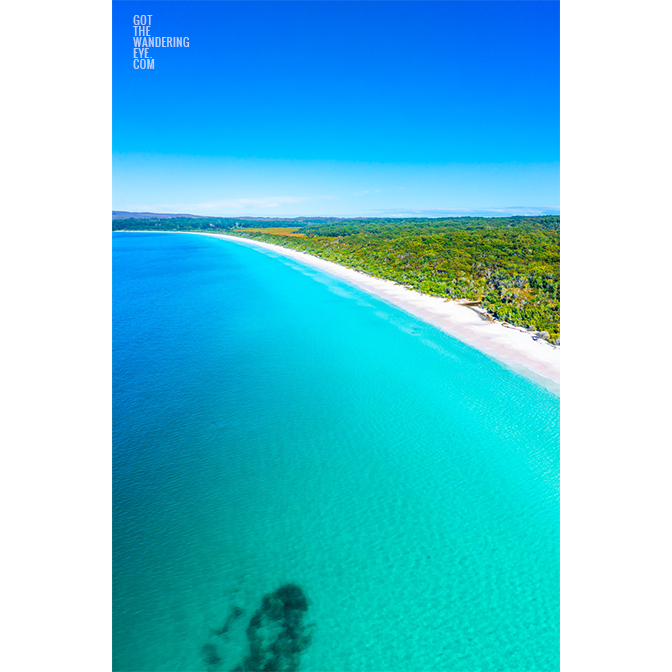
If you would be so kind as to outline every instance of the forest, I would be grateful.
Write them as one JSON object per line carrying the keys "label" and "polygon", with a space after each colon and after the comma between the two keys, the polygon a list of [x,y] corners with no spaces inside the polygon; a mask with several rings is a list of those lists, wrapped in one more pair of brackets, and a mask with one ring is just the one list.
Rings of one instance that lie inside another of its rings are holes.
{"label": "forest", "polygon": [[420,292],[449,299],[465,299],[477,302],[492,318],[537,332],[552,343],[560,344],[560,270],[559,266],[560,216],[487,218],[481,217],[348,219],[327,218],[265,219],[220,218],[124,219],[113,220],[113,230],[215,231],[268,242],[308,253],[381,278],[391,280]]}

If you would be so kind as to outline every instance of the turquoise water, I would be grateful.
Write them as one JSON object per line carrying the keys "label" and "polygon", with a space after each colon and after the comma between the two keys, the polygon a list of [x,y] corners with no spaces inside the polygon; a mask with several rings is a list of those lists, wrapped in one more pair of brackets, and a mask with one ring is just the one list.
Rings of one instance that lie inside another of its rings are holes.
{"label": "turquoise water", "polygon": [[559,670],[559,399],[449,336],[343,282],[274,254],[218,239],[180,234],[114,234],[114,669],[120,672],[299,668],[302,672],[465,671],[521,672]]}

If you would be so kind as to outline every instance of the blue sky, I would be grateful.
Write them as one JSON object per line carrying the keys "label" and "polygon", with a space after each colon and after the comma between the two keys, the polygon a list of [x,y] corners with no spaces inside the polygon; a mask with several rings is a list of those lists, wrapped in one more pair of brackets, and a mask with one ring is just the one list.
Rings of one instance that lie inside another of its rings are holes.
{"label": "blue sky", "polygon": [[[217,215],[318,215],[489,214],[559,212],[559,2],[246,2],[208,1],[141,2],[115,1],[113,7],[113,209]],[[133,69],[133,15],[152,14],[151,36],[190,36],[190,48],[149,49],[155,70]]]}

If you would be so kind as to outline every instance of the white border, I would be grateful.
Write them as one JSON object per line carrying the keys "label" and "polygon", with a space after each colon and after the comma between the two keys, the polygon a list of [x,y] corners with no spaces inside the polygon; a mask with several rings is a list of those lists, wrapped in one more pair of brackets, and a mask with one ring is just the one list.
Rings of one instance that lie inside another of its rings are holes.
{"label": "white border", "polygon": [[111,177],[111,4],[83,2],[10,3],[3,7],[3,144],[3,225],[2,258],[3,316],[3,469],[3,629],[2,670],[94,671],[111,668],[111,467],[111,259],[110,236]]}
{"label": "white border", "polygon": [[669,191],[669,85],[668,23],[663,3],[604,3],[567,0],[561,4],[561,239],[563,384],[561,436],[561,663],[563,672],[661,670],[669,665],[669,616],[666,609],[670,598],[669,503],[670,431],[664,424],[669,411],[670,360],[665,342],[671,324],[665,305],[669,271],[670,215],[664,199]]}

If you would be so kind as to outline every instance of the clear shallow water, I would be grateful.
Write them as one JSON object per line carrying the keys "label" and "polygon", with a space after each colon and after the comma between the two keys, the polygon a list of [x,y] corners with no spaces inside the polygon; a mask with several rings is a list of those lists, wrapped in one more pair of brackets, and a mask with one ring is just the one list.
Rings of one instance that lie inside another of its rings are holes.
{"label": "clear shallow water", "polygon": [[[259,644],[267,662],[280,654],[283,667],[307,672],[466,671],[518,672],[559,670],[559,399],[442,332],[340,281],[271,253],[216,239],[182,234],[114,234],[114,670],[119,671],[231,670],[251,659],[250,642]],[[276,597],[260,612],[263,597],[288,584],[297,585],[309,604],[277,620]]]}

